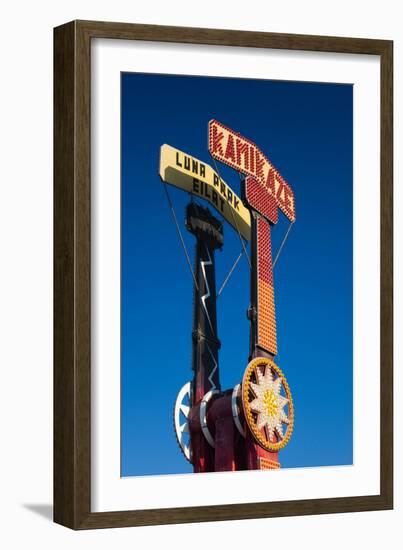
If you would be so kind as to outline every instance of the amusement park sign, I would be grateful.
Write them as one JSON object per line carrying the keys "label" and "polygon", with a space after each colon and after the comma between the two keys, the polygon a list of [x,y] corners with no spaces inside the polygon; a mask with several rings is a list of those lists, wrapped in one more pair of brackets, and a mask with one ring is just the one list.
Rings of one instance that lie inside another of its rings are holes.
{"label": "amusement park sign", "polygon": [[169,145],[163,144],[160,151],[160,176],[162,180],[202,198],[211,203],[220,213],[246,240],[250,240],[251,228],[250,213],[240,198],[218,175],[209,165]]}
{"label": "amusement park sign", "polygon": [[209,121],[208,143],[209,151],[213,157],[242,173],[251,176],[257,180],[264,189],[275,199],[276,203],[291,222],[295,221],[295,204],[293,192],[290,187],[279,173],[255,144],[251,141],[215,120]]}

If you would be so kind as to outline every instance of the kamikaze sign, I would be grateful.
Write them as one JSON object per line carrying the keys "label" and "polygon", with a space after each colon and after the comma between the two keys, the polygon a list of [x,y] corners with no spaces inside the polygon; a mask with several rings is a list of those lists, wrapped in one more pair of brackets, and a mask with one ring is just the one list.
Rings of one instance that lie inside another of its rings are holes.
{"label": "kamikaze sign", "polygon": [[293,191],[280,174],[255,144],[246,138],[215,120],[209,121],[208,143],[209,151],[214,158],[230,166],[239,172],[250,176],[256,180],[260,185],[275,201],[277,205],[283,212],[291,222],[295,222],[295,203]]}

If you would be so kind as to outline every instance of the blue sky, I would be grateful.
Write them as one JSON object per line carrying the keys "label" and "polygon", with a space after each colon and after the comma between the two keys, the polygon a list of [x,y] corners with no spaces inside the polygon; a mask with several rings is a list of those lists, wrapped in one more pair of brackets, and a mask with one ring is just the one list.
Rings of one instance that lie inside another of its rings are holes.
{"label": "blue sky", "polygon": [[[297,218],[274,272],[279,354],[275,359],[290,383],[295,409],[295,426],[291,441],[280,453],[282,468],[352,464],[352,252],[352,117],[353,89],[352,85],[125,73],[122,77],[122,216],[121,363],[122,385],[121,418],[122,476],[192,472],[177,446],[173,426],[173,405],[179,390],[191,377],[192,281],[158,174],[159,148],[165,142],[211,164],[207,146],[207,123],[213,117],[254,141],[291,185],[295,194]],[[248,360],[249,325],[245,314],[249,301],[249,267],[243,257],[218,302],[218,332],[222,345],[220,352],[220,377],[223,390],[241,381]],[[216,254],[217,289],[241,249],[238,235],[225,223],[224,248]],[[184,211],[189,197],[183,191],[169,187],[188,248],[193,258],[194,238],[184,229]],[[220,165],[220,175],[236,192],[240,192],[238,175],[230,168]],[[282,213],[272,233],[275,254],[288,225]]]}

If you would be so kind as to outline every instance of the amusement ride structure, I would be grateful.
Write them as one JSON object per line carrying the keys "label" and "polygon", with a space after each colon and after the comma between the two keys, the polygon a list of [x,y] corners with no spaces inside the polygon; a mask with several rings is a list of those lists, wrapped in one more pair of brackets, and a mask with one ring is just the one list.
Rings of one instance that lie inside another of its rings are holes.
{"label": "amusement ride structure", "polygon": [[[292,190],[272,164],[254,143],[213,119],[209,124],[209,149],[215,168],[168,145],[161,146],[160,169],[161,179],[209,202],[238,233],[250,267],[250,304],[247,313],[250,324],[250,345],[248,363],[240,383],[228,390],[221,390],[219,375],[219,356],[220,342],[217,331],[215,265],[215,250],[222,248],[224,243],[222,223],[206,208],[191,200],[186,210],[186,228],[195,238],[196,251],[194,269],[191,264],[167,190],[167,195],[193,278],[194,288],[192,346],[193,379],[185,384],[178,393],[174,408],[174,426],[178,443],[185,457],[193,466],[194,472],[202,472],[280,468],[278,453],[289,442],[294,426],[294,409],[291,393],[286,378],[275,362],[277,347],[273,266],[295,220],[295,202]],[[289,219],[290,223],[274,263],[272,260],[271,230],[278,220],[278,208]],[[241,198],[219,176],[216,159],[233,168],[241,175]],[[250,258],[244,244],[250,240]],[[226,279],[225,284],[240,257],[241,253]]]}

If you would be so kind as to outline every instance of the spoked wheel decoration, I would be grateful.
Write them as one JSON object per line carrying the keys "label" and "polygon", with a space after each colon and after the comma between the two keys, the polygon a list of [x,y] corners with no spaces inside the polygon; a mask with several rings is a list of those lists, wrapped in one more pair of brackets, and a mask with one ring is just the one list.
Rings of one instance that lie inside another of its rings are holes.
{"label": "spoked wheel decoration", "polygon": [[266,450],[275,452],[283,448],[289,441],[292,433],[294,422],[294,408],[291,393],[286,379],[279,367],[271,359],[259,357],[252,360],[247,366],[242,383],[242,398],[244,413],[248,426],[257,442]]}
{"label": "spoked wheel decoration", "polygon": [[192,386],[191,382],[187,382],[180,390],[176,399],[174,409],[174,423],[176,438],[180,448],[186,459],[191,462],[190,434],[189,429],[189,414],[192,403]]}
{"label": "spoked wheel decoration", "polygon": [[242,408],[241,401],[241,384],[236,384],[233,389],[231,399],[231,405],[234,422],[240,434],[245,438],[246,434],[240,418],[240,413]]}
{"label": "spoked wheel decoration", "polygon": [[215,441],[213,436],[210,432],[207,421],[207,409],[209,401],[211,400],[213,396],[218,394],[219,392],[216,388],[207,392],[204,396],[200,404],[200,408],[199,413],[200,423],[203,435],[211,447],[215,448]]}

